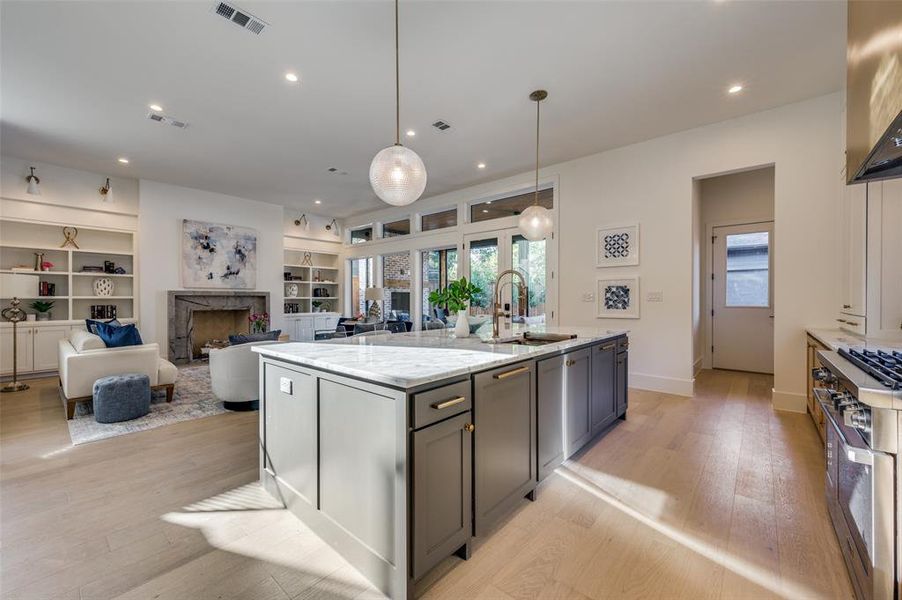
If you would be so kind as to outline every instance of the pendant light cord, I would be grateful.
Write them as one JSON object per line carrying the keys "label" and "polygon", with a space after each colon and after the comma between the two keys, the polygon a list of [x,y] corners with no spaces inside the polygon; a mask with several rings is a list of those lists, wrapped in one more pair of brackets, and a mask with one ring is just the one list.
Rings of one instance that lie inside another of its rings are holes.
{"label": "pendant light cord", "polygon": [[537,99],[536,102],[537,109],[536,130],[536,160],[535,183],[535,191],[534,204],[538,205],[539,201],[538,197],[539,191],[539,137],[540,131],[539,127],[540,121],[540,107],[541,99]]}
{"label": "pendant light cord", "polygon": [[396,80],[396,145],[400,145],[400,96],[399,73],[399,0],[395,0],[395,58]]}

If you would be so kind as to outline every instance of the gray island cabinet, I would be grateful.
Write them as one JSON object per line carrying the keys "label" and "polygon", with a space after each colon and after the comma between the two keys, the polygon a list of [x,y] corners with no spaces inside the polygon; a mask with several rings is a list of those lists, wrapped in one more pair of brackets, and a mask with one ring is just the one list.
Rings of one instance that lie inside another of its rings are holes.
{"label": "gray island cabinet", "polygon": [[541,480],[600,433],[607,430],[626,409],[626,332],[575,329],[577,338],[541,346],[484,343],[478,338],[457,339],[442,330],[318,343],[296,343],[260,346],[260,399],[261,481],[265,488],[390,598],[414,598],[414,584],[449,555],[469,559],[472,537],[490,535],[499,521],[533,497]]}

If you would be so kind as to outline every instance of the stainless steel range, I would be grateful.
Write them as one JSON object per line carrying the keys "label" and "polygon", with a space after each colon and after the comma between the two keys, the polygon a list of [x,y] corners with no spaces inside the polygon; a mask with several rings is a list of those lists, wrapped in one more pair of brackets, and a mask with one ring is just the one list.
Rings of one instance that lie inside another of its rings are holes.
{"label": "stainless steel range", "polygon": [[829,511],[857,597],[862,600],[902,599],[902,546],[899,539],[900,513],[900,461],[898,455],[902,440],[902,352],[885,349],[840,348],[837,352],[818,351],[822,367],[814,371],[815,386],[814,392],[828,420],[826,443],[826,492]]}

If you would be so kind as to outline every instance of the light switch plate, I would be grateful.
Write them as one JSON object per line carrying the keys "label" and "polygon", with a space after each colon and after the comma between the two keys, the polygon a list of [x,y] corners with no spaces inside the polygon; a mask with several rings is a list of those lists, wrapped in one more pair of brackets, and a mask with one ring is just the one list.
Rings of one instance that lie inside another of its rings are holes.
{"label": "light switch plate", "polygon": [[663,291],[651,291],[647,293],[646,298],[647,302],[663,302]]}
{"label": "light switch plate", "polygon": [[285,394],[292,395],[293,380],[287,377],[280,377],[280,391]]}

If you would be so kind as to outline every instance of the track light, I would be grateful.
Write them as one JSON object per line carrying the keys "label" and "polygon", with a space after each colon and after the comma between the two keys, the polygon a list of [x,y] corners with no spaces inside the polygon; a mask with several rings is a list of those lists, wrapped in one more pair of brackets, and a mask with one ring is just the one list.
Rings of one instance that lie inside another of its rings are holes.
{"label": "track light", "polygon": [[305,231],[309,231],[310,225],[308,220],[305,214],[303,214],[297,219],[295,219],[294,224],[296,226],[304,226]]}
{"label": "track light", "polygon": [[26,176],[27,186],[26,193],[33,195],[42,195],[39,186],[40,180],[34,173],[35,167],[30,167],[30,175]]}
{"label": "track light", "polygon": [[113,192],[111,186],[110,179],[106,178],[105,184],[99,190],[101,197],[102,201],[106,203],[112,203],[114,199],[113,196]]}

